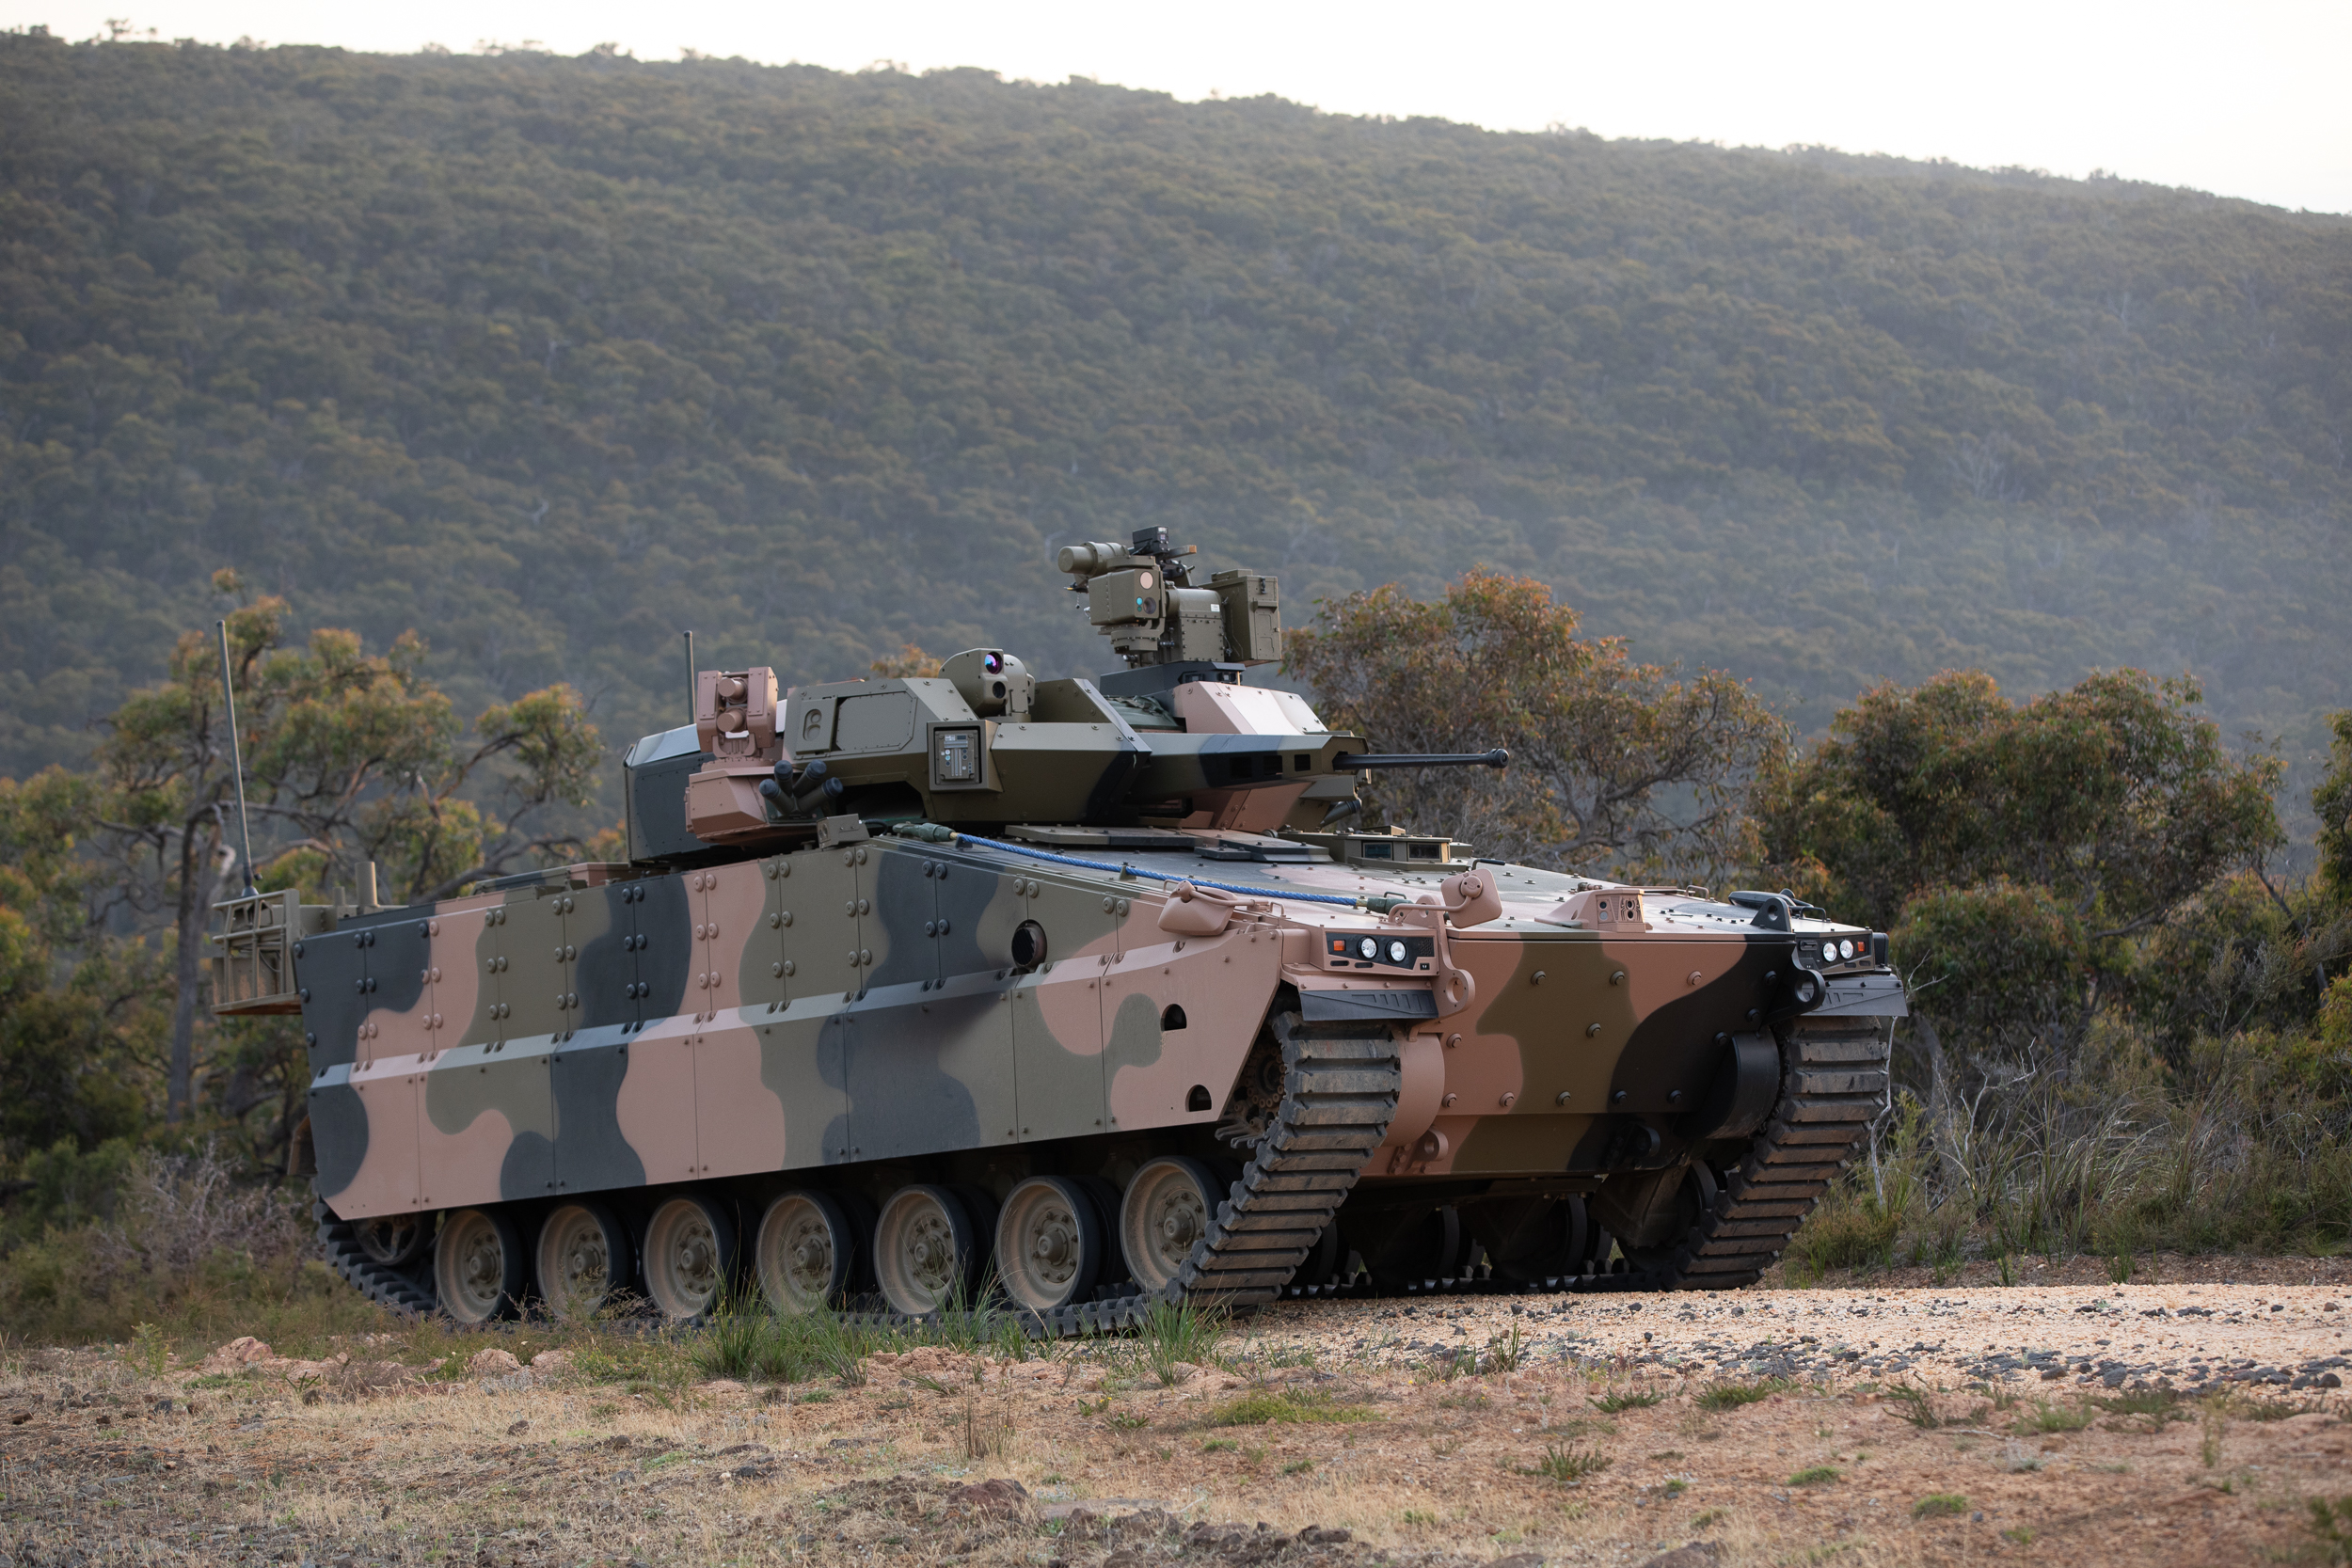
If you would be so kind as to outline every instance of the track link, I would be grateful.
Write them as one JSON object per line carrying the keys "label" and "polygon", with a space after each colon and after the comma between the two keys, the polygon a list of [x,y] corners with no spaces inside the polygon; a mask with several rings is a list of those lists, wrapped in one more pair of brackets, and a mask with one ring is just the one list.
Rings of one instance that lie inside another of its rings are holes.
{"label": "track link", "polygon": [[423,1316],[437,1311],[437,1299],[397,1268],[370,1259],[358,1245],[352,1225],[335,1216],[323,1198],[314,1197],[313,1210],[317,1237],[329,1265],[370,1299],[403,1314]]}
{"label": "track link", "polygon": [[[1130,1292],[1019,1318],[1034,1337],[1112,1333],[1136,1325],[1157,1304],[1189,1300],[1211,1307],[1247,1307],[1289,1298],[1353,1298],[1383,1293],[1359,1285],[1293,1288],[1288,1285],[1385,1137],[1401,1091],[1401,1058],[1393,1037],[1327,1033],[1346,1026],[1305,1024],[1292,1012],[1269,1021],[1282,1053],[1285,1090],[1276,1116],[1175,1281],[1159,1292]],[[1799,1021],[1784,1037],[1782,1096],[1739,1165],[1726,1173],[1712,1203],[1664,1263],[1507,1286],[1478,1278],[1430,1280],[1403,1293],[1570,1293],[1733,1289],[1754,1282],[1779,1256],[1837,1174],[1884,1101],[1891,1037],[1876,1019]],[[316,1200],[317,1235],[332,1267],[371,1299],[404,1313],[430,1314],[437,1302],[404,1272],[366,1258],[348,1225]],[[852,1320],[893,1326],[914,1322],[893,1311],[851,1312]]]}
{"label": "track link", "polygon": [[1273,1119],[1193,1253],[1168,1288],[1066,1307],[1047,1314],[1024,1314],[1033,1332],[1053,1336],[1109,1332],[1134,1325],[1157,1303],[1188,1299],[1213,1307],[1250,1306],[1279,1299],[1385,1137],[1402,1089],[1402,1063],[1397,1040],[1385,1030],[1375,1036],[1338,1034],[1340,1026],[1304,1024],[1295,1013],[1279,1013],[1269,1022],[1282,1053],[1285,1090]]}
{"label": "track link", "polygon": [[[1405,1294],[1528,1293],[1605,1293],[1674,1290],[1728,1290],[1753,1283],[1775,1261],[1844,1164],[1883,1104],[1890,1066],[1891,1034],[1876,1018],[1799,1020],[1784,1037],[1782,1096],[1738,1165],[1726,1173],[1711,1205],[1662,1264],[1561,1276],[1513,1286],[1480,1278],[1433,1279],[1407,1287]],[[1285,1294],[1299,1299],[1363,1297],[1382,1293],[1363,1286],[1343,1285],[1293,1290]]]}
{"label": "track link", "polygon": [[1775,1260],[1823,1194],[1881,1107],[1889,1076],[1888,1037],[1875,1021],[1825,1020],[1810,1025],[1801,1019],[1785,1042],[1783,1095],[1748,1152],[1724,1183],[1711,1212],[1700,1216],[1669,1263],[1640,1275],[1638,1289],[1726,1290],[1752,1283]]}

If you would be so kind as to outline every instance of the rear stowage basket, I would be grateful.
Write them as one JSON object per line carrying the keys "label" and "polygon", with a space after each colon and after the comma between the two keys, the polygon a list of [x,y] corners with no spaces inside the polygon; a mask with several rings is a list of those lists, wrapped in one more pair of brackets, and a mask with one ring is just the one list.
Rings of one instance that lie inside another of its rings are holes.
{"label": "rear stowage basket", "polygon": [[294,947],[300,939],[324,933],[331,926],[331,911],[325,906],[303,906],[296,889],[247,895],[216,904],[211,956],[212,1011],[220,1016],[296,1013],[301,1006]]}

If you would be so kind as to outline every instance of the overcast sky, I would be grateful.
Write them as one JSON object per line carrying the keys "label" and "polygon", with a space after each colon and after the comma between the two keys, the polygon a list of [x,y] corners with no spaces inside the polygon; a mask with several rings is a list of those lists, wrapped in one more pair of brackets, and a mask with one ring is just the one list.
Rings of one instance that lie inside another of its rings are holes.
{"label": "overcast sky", "polygon": [[643,59],[675,59],[681,50],[854,70],[885,59],[917,70],[971,65],[1041,83],[1077,75],[1192,98],[1273,93],[1338,113],[1437,116],[1505,130],[1579,125],[1603,135],[1777,147],[1799,143],[2081,176],[2097,169],[2298,208],[2352,213],[2352,1],[2009,0],[1905,5],[1897,0],[1687,0],[1677,5],[1298,3],[1203,0],[1183,5],[902,0],[886,6],[771,0],[411,0],[389,6],[297,0],[0,0],[0,22],[87,39],[119,15],[167,39],[318,43],[385,52],[532,40],[564,55],[612,40]]}

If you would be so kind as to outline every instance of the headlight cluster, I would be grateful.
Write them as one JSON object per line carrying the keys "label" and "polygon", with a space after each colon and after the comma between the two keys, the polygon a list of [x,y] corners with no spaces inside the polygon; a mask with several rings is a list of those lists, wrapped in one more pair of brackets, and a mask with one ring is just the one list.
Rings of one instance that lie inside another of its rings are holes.
{"label": "headlight cluster", "polygon": [[1818,939],[1807,937],[1800,942],[1800,962],[1823,967],[1858,960],[1869,961],[1874,956],[1873,938],[1867,934],[1860,936],[1823,936]]}
{"label": "headlight cluster", "polygon": [[1391,966],[1417,970],[1425,967],[1434,955],[1434,941],[1427,937],[1402,937],[1366,933],[1327,933],[1326,955],[1330,965],[1359,968]]}

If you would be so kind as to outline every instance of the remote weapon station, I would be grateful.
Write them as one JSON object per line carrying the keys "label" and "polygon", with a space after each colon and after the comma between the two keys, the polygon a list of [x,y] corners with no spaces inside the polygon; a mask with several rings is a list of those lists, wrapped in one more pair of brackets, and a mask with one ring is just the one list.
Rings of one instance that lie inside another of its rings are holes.
{"label": "remote weapon station", "polygon": [[1326,727],[1303,698],[1242,679],[1281,655],[1277,581],[1246,570],[1194,577],[1162,530],[1062,549],[1057,563],[1126,667],[1094,679],[1040,680],[1006,649],[961,652],[935,676],[782,687],[770,668],[699,672],[693,724],[638,740],[623,763],[628,859],[504,878],[429,907],[307,906],[291,891],[224,902],[212,966],[216,1013],[300,1012],[312,1077],[298,1156],[314,1174],[320,1233],[338,1270],[379,1302],[470,1323],[533,1310],[582,1313],[630,1296],[691,1320],[733,1285],[790,1314],[830,1306],[917,1315],[995,1292],[1042,1333],[1112,1329],[1176,1295],[1238,1305],[1342,1290],[1736,1288],[1773,1260],[1883,1100],[1891,1023],[1904,1006],[1881,934],[1834,923],[1786,895],[1632,886],[1479,859],[1442,832],[1356,830],[1359,785],[1375,768],[1506,765],[1506,754],[1390,756]]}

